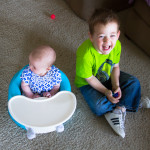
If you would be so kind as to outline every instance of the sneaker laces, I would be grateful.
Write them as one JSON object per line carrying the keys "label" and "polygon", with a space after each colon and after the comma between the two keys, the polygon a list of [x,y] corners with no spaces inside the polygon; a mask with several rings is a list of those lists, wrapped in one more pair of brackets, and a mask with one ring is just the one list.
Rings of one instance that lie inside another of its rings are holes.
{"label": "sneaker laces", "polygon": [[121,115],[119,115],[120,128],[124,129],[125,128],[124,125],[125,121],[126,111],[124,112],[121,111]]}
{"label": "sneaker laces", "polygon": [[117,125],[118,123],[121,129],[122,129],[126,128],[124,126],[125,121],[126,111],[124,112],[121,110],[120,109],[116,109],[114,112],[114,113],[119,114],[118,120],[119,118]]}

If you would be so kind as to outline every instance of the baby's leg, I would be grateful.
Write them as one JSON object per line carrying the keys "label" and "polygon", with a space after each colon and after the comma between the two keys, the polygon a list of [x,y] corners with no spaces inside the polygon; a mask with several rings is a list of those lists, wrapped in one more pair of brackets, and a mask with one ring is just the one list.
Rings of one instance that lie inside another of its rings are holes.
{"label": "baby's leg", "polygon": [[50,98],[51,96],[50,92],[44,92],[43,94],[43,98],[44,97]]}
{"label": "baby's leg", "polygon": [[57,125],[56,130],[58,132],[63,132],[64,130],[64,125],[62,124],[58,126]]}
{"label": "baby's leg", "polygon": [[36,137],[36,135],[32,128],[26,128],[27,130],[27,138],[31,140],[32,139]]}

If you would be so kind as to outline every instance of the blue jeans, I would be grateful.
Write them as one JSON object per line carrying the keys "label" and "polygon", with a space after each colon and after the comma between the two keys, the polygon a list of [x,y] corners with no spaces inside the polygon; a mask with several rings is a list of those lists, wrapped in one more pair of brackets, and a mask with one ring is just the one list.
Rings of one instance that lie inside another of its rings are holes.
{"label": "blue jeans", "polygon": [[[131,111],[136,112],[138,109],[141,96],[141,89],[140,84],[138,79],[133,76],[123,72],[120,72],[120,87],[122,92],[122,96],[119,102],[116,104],[111,103],[104,94],[101,93],[96,90],[89,85],[87,85],[80,87],[80,90],[90,108],[91,108],[92,112],[99,116],[100,116],[108,112],[113,110],[116,106],[122,106],[126,107],[127,111]],[[110,79],[102,84],[104,85],[104,86],[111,90],[112,88],[111,81]]]}

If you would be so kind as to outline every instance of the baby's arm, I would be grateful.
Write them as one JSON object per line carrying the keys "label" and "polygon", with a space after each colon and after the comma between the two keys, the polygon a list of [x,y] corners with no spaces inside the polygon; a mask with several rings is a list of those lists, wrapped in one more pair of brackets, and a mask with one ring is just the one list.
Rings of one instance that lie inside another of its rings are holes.
{"label": "baby's arm", "polygon": [[41,97],[37,94],[33,94],[28,84],[26,84],[23,80],[21,83],[21,87],[24,94],[26,96],[30,98],[34,98]]}
{"label": "baby's arm", "polygon": [[50,92],[51,96],[55,95],[59,90],[60,86],[60,84],[57,85],[56,84]]}
{"label": "baby's arm", "polygon": [[51,97],[55,95],[59,90],[60,86],[60,84],[57,85],[56,84],[50,92],[44,92],[43,95],[45,97]]}
{"label": "baby's arm", "polygon": [[91,76],[91,77],[85,79],[93,88],[107,96],[107,97],[109,100],[110,101],[113,103],[118,103],[119,101],[119,100],[113,97],[112,92],[112,91],[106,88],[95,76]]}

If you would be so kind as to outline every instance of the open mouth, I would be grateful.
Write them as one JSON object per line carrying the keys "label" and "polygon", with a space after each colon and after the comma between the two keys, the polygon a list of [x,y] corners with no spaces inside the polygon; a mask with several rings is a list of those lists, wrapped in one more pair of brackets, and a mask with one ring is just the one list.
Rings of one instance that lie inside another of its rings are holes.
{"label": "open mouth", "polygon": [[103,51],[107,51],[110,50],[111,46],[103,46]]}

